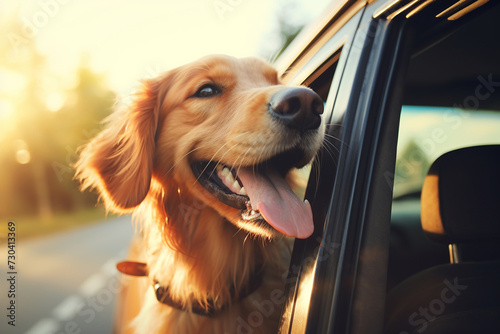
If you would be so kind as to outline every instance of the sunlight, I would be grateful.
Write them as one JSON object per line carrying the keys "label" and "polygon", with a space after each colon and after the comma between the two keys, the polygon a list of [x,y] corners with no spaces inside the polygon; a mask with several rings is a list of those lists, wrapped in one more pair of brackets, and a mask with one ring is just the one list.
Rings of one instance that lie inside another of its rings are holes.
{"label": "sunlight", "polygon": [[31,158],[31,156],[28,150],[24,149],[23,149],[16,151],[16,161],[20,164],[27,164],[30,162]]}
{"label": "sunlight", "polygon": [[14,145],[16,149],[15,158],[17,162],[18,163],[22,165],[27,164],[31,161],[31,155],[28,149],[28,145],[27,144],[24,140],[19,139],[15,141]]}
{"label": "sunlight", "polygon": [[52,112],[56,112],[60,110],[63,106],[65,102],[66,98],[64,94],[55,92],[49,94],[48,95],[45,101],[46,106],[48,110]]}
{"label": "sunlight", "polygon": [[0,99],[0,120],[2,120],[4,122],[14,114],[14,112],[15,108],[13,103],[9,100],[4,99]]}
{"label": "sunlight", "polygon": [[[78,65],[82,51],[87,51],[91,56],[89,62],[91,67],[106,73],[113,90],[124,92],[134,85],[137,80],[167,70],[211,53],[227,53],[238,57],[256,55],[263,35],[271,30],[274,2],[261,1],[240,2],[222,11],[215,7],[211,1],[202,1],[128,2],[118,6],[114,2],[91,1],[69,3],[59,8],[56,14],[48,19],[45,25],[37,30],[35,41],[41,52],[49,56],[47,64],[52,72],[63,73]],[[24,15],[29,19],[35,15],[37,9],[33,8]],[[92,25],[88,23],[88,17],[92,17]],[[259,24],[254,22],[259,16]]]}
{"label": "sunlight", "polygon": [[0,68],[0,93],[11,96],[19,95],[21,93],[25,90],[27,83],[26,77],[23,75],[15,71],[6,69],[4,68]]}

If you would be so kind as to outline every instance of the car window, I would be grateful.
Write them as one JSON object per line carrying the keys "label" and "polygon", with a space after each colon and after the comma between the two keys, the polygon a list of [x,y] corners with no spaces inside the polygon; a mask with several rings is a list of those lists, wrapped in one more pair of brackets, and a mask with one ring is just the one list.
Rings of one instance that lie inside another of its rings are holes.
{"label": "car window", "polygon": [[[306,80],[302,82],[302,85],[309,87],[317,93],[321,98],[325,107],[327,107],[326,103],[328,99],[329,93],[332,87],[332,80],[336,70],[341,51],[340,50],[323,62]],[[294,190],[299,196],[300,198],[304,198],[307,185],[309,181],[312,167],[314,163],[318,164],[318,161],[314,160],[307,165],[299,170],[296,174],[295,183],[299,186]],[[334,148],[337,143],[331,143],[323,153],[324,154],[332,154],[331,150],[334,150]],[[329,110],[325,110],[323,117],[323,122],[328,123],[328,119],[330,115]],[[328,140],[328,141],[332,141],[331,136]]]}
{"label": "car window", "polygon": [[[317,92],[323,100],[325,108],[323,119],[325,126],[325,139],[321,149],[315,160],[304,173],[308,179],[305,197],[310,201],[313,213],[315,228],[313,235],[305,240],[295,240],[289,270],[283,277],[286,284],[285,294],[288,300],[284,305],[280,333],[299,333],[305,331],[309,309],[309,302],[311,298],[314,271],[319,249],[323,244],[322,239],[325,221],[331,199],[340,150],[341,143],[342,118],[334,121],[333,116],[339,85],[347,58],[350,40],[355,32],[357,17],[341,28],[338,34],[327,38],[320,38],[318,44],[311,48],[315,52],[306,53],[293,64],[294,71],[284,71],[285,81],[307,86]],[[333,243],[329,242],[330,252]]]}
{"label": "car window", "polygon": [[[325,108],[323,119],[326,129],[326,137],[322,148],[318,156],[306,166],[298,171],[298,183],[300,187],[296,191],[302,198],[307,197],[311,203],[314,214],[315,230],[313,237],[321,233],[321,225],[327,206],[324,202],[331,196],[331,183],[334,177],[334,173],[326,173],[322,174],[319,168],[325,168],[332,165],[332,160],[338,153],[338,147],[339,143],[335,136],[330,134],[335,126],[329,124],[332,104],[330,91],[335,88],[331,85],[338,66],[341,50],[339,50],[322,63],[302,84],[311,88],[322,98]],[[287,294],[293,298],[298,298],[299,294],[303,298],[308,298],[307,293],[302,292],[310,288],[309,282],[302,282],[299,288],[294,286],[298,281],[298,276],[311,271],[314,260],[312,256],[308,258],[307,263],[299,256],[302,252],[303,242],[300,247],[295,242],[289,272],[283,276],[287,285]],[[291,307],[294,307],[294,317],[307,316],[307,302],[299,302],[295,300],[297,304],[287,303],[284,308],[281,331],[285,333],[285,328],[296,330],[305,323],[291,324]],[[314,249],[318,247],[320,241],[315,241]],[[299,268],[303,265],[308,268]],[[318,208],[322,209],[321,213]]]}
{"label": "car window", "polygon": [[[437,156],[459,147],[500,142],[500,104],[500,43],[500,34],[497,28],[498,6],[472,10],[478,7],[451,6],[445,2],[426,1],[424,6],[418,2],[376,1],[368,4],[356,26],[352,41],[348,39],[338,65],[343,70],[335,72],[325,108],[332,104],[334,111],[327,134],[342,138],[337,166],[321,164],[319,182],[311,176],[309,183],[322,185],[326,174],[335,177],[324,192],[319,191],[313,204],[315,221],[324,222],[324,234],[296,242],[287,281],[291,285],[283,320],[282,333],[357,333],[380,332],[383,320],[385,289],[389,290],[412,274],[436,264],[449,262],[448,245],[436,245],[425,239],[420,222],[420,193],[423,180],[430,165]],[[389,220],[391,224],[388,269],[386,273],[389,231]],[[347,59],[342,66],[342,57]]]}
{"label": "car window", "polygon": [[493,144],[500,143],[500,112],[493,110],[473,110],[456,107],[417,106],[403,105],[401,115],[397,152],[397,158],[394,179],[394,198],[406,197],[419,192],[422,187],[425,176],[432,162],[445,153],[457,149],[470,146]]}
{"label": "car window", "polygon": [[498,61],[500,54],[500,48],[497,41],[500,40],[500,32],[496,27],[500,9],[497,7],[469,19],[462,26],[443,31],[421,32],[421,38],[417,39],[413,55],[409,63],[400,118],[396,163],[393,182],[393,197],[391,223],[391,247],[389,256],[388,289],[415,273],[431,266],[450,262],[447,246],[433,243],[427,240],[422,231],[420,219],[420,194],[424,179],[431,165],[438,157],[447,152],[464,147],[493,144],[500,144],[500,66]]}

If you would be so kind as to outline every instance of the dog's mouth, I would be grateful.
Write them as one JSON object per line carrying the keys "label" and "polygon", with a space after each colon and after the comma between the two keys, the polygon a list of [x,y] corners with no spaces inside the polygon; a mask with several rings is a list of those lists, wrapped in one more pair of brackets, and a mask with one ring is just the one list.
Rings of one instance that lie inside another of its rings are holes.
{"label": "dog's mouth", "polygon": [[196,162],[191,165],[193,172],[199,183],[221,202],[227,205],[240,210],[240,217],[244,222],[253,223],[268,224],[278,231],[289,236],[299,238],[305,238],[311,235],[314,229],[310,204],[307,200],[303,201],[297,197],[285,180],[285,176],[291,168],[305,166],[304,155],[298,150],[294,150],[276,156],[265,162],[252,166],[237,167],[225,165],[220,162]]}

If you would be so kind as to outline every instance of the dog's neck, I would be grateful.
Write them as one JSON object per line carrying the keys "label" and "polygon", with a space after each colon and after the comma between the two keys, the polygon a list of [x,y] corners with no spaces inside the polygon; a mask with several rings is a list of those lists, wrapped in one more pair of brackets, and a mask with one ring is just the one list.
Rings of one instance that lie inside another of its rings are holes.
{"label": "dog's neck", "polygon": [[246,232],[240,231],[210,207],[197,204],[192,198],[176,196],[177,200],[172,200],[172,193],[167,200],[163,191],[161,198],[150,197],[148,205],[156,206],[155,211],[149,207],[143,212],[155,212],[143,225],[143,232],[146,239],[149,276],[163,287],[167,287],[173,300],[188,304],[197,303],[222,308],[231,303],[234,297],[249,286],[256,273],[272,259],[272,242],[265,245],[265,253],[263,241],[250,236]]}

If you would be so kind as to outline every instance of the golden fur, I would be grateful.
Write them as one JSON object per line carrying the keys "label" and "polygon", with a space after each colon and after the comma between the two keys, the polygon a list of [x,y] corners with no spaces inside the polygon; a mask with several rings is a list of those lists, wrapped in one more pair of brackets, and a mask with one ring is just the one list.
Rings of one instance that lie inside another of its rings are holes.
{"label": "golden fur", "polygon": [[[247,333],[276,333],[283,301],[284,275],[287,271],[289,250],[287,239],[265,225],[242,223],[238,210],[219,201],[198,183],[190,167],[192,161],[217,161],[232,166],[253,166],[297,144],[300,138],[283,131],[270,119],[268,108],[270,97],[285,87],[279,83],[276,71],[264,62],[253,58],[237,59],[225,56],[211,56],[167,72],[159,77],[143,81],[142,89],[134,95],[133,103],[109,117],[106,129],[84,148],[76,165],[77,177],[82,183],[82,188],[97,188],[108,210],[120,213],[132,212],[140,222],[140,235],[136,236],[130,255],[130,259],[148,263],[149,278],[130,278],[121,297],[117,326],[118,333]],[[189,307],[194,300],[206,305],[210,299],[217,305],[231,305],[224,312],[214,317],[202,316],[169,307],[157,301],[152,286],[152,278],[169,287],[172,298]],[[231,302],[230,285],[237,289],[248,284],[249,276],[262,265],[265,269],[262,285],[251,295],[239,302]],[[224,90],[215,98],[192,98],[203,84],[214,82]],[[322,136],[320,131],[306,143],[311,150],[303,159],[310,161],[321,144]]]}

